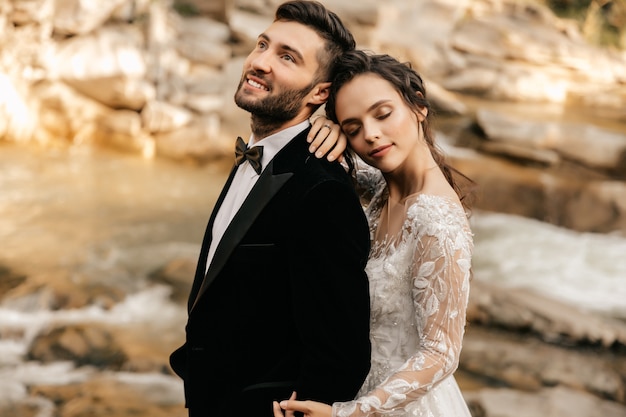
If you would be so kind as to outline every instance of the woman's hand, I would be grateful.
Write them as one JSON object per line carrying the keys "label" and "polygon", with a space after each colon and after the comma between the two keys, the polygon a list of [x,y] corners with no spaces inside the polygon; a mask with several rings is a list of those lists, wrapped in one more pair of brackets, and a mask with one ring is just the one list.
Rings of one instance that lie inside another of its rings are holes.
{"label": "woman's hand", "polygon": [[[281,407],[277,401],[273,401],[273,407],[274,417],[293,417],[295,416],[294,411],[287,411],[284,415],[281,408]],[[294,391],[290,397],[289,400],[291,401],[296,400],[296,392]]]}
{"label": "woman's hand", "polygon": [[[273,404],[274,417],[293,417],[295,411],[299,411],[303,413],[305,417],[332,417],[332,408],[330,405],[323,403],[309,400],[305,401],[295,401],[296,395],[295,391],[291,396],[289,400],[284,400],[279,403],[275,401]],[[283,415],[282,410],[287,412]]]}
{"label": "woman's hand", "polygon": [[347,139],[341,130],[339,126],[328,119],[324,115],[319,115],[312,122],[312,127],[307,137],[307,141],[311,144],[309,148],[310,153],[315,153],[316,158],[322,158],[325,154],[330,162],[338,159],[340,162],[343,158],[343,152],[347,146]]}

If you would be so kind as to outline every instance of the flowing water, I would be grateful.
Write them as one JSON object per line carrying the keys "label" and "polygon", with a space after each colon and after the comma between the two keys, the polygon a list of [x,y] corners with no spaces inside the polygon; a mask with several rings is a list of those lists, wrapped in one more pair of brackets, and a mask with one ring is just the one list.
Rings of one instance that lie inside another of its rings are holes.
{"label": "flowing water", "polygon": [[[23,359],[34,336],[44,327],[54,323],[106,322],[152,329],[167,347],[180,342],[186,315],[183,307],[169,300],[167,287],[148,285],[146,275],[175,257],[196,257],[208,215],[227,174],[224,166],[195,166],[163,160],[145,160],[135,156],[85,148],[41,149],[4,144],[0,146],[0,265],[28,276],[54,277],[61,272],[69,273],[72,280],[106,283],[122,290],[129,296],[109,310],[96,305],[73,310],[51,310],[26,299],[0,304],[0,402],[25,397],[27,384],[60,384],[87,379],[90,372],[67,363],[40,364]],[[475,241],[474,271],[476,279],[498,282],[504,285],[527,287],[591,310],[626,319],[626,238],[621,235],[578,233],[533,220],[503,214],[476,212],[472,218]],[[160,394],[162,401],[182,402],[182,385],[178,379],[161,374],[120,373],[111,376]]]}

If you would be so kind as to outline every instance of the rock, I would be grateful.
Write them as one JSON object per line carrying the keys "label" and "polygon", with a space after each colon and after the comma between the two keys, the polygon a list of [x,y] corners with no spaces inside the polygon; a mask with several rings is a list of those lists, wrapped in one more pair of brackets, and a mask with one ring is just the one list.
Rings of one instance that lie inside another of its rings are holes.
{"label": "rock", "polygon": [[484,152],[502,156],[506,156],[522,162],[530,162],[537,163],[548,166],[554,166],[561,162],[561,159],[557,152],[550,150],[529,148],[529,147],[515,143],[509,142],[486,142],[480,145],[479,149]]}
{"label": "rock", "polygon": [[[113,329],[115,339],[124,355],[124,362],[119,369],[125,372],[130,373],[169,375],[175,376],[169,364],[169,355],[182,344],[185,338],[184,329],[180,327],[176,328],[157,327],[149,323],[141,323],[135,325],[119,326]],[[181,323],[184,323],[184,314],[181,314]]]}
{"label": "rock", "polygon": [[232,146],[231,142],[226,142],[220,135],[220,120],[218,115],[209,115],[208,116],[196,117],[189,123],[179,129],[169,132],[159,133],[154,135],[156,150],[156,155],[179,160],[201,161],[205,162],[209,160],[216,159],[232,153]]}
{"label": "rock", "polygon": [[31,93],[38,97],[36,112],[38,119],[41,121],[33,135],[42,143],[47,143],[46,138],[50,137],[64,140],[70,142],[78,142],[91,143],[91,133],[96,130],[94,126],[96,121],[102,119],[114,110],[104,105],[83,95],[63,82],[54,82],[44,81],[33,87]]}
{"label": "rock", "polygon": [[0,415],[5,416],[34,417],[38,417],[44,415],[51,415],[54,405],[51,401],[41,398],[34,398],[22,402],[18,402],[6,405],[0,404]]}
{"label": "rock", "polygon": [[58,43],[55,49],[47,61],[48,77],[51,79],[82,80],[107,79],[113,77],[132,77],[143,78],[147,71],[147,64],[143,47],[145,40],[140,28],[130,25],[118,25],[104,26],[88,35],[70,38]]}
{"label": "rock", "polygon": [[32,397],[40,397],[51,398],[57,406],[54,415],[60,417],[187,417],[187,412],[182,403],[183,394],[179,383],[156,381],[146,384],[146,388],[142,391],[137,385],[119,378],[105,377],[93,379],[84,383],[61,386],[37,386],[32,388],[31,393]]}
{"label": "rock", "polygon": [[564,218],[568,220],[563,225],[569,228],[582,231],[591,230],[602,230],[606,231],[617,230],[626,230],[626,217],[621,215],[621,213],[626,213],[626,183],[618,181],[607,181],[603,182],[590,183],[585,189],[569,198],[566,203],[563,210]]}
{"label": "rock", "polygon": [[183,108],[161,101],[151,101],[146,104],[141,113],[142,122],[144,129],[151,133],[166,132],[181,128],[186,125],[192,120],[193,116],[191,112]]}
{"label": "rock", "polygon": [[[534,165],[527,163],[523,165],[509,159],[520,158],[519,154],[512,153],[509,145],[506,150],[509,160],[480,153],[454,151],[449,153],[450,163],[478,184],[478,193],[475,208],[533,218],[553,224],[579,231],[606,233],[625,230],[626,214],[624,198],[625,183],[621,181],[613,181],[599,173],[565,161],[553,168],[545,167],[543,159],[537,160]],[[582,216],[576,209],[584,209],[586,216]],[[530,150],[522,155],[529,158]]]}
{"label": "rock", "polygon": [[466,105],[453,93],[445,89],[437,83],[431,80],[424,80],[425,85],[428,97],[433,107],[437,109],[438,113],[444,113],[454,115],[461,115],[466,114],[468,110]]}
{"label": "rock", "polygon": [[467,64],[467,68],[449,75],[441,81],[442,86],[447,89],[456,92],[480,96],[485,95],[493,88],[497,80],[499,70],[496,66],[488,67],[483,67],[479,64],[485,59],[477,58],[471,58]]}
{"label": "rock", "polygon": [[[494,111],[485,109],[479,109],[476,115],[476,121],[485,133],[489,140],[516,144],[520,146],[541,150],[546,149],[557,153],[563,157],[577,161],[588,167],[602,169],[614,172],[626,172],[626,135],[587,125],[568,123],[544,122],[518,118]],[[587,146],[591,142],[595,146]]]}
{"label": "rock", "polygon": [[224,106],[224,102],[222,94],[206,94],[194,95],[190,94],[187,95],[186,106],[192,110],[202,114],[219,114],[219,112]]}
{"label": "rock", "polygon": [[111,107],[118,108],[139,109],[149,99],[155,96],[155,87],[146,81],[147,65],[145,53],[142,48],[144,42],[142,33],[135,26],[118,25],[104,27],[91,34],[67,40],[59,44],[55,53],[50,54],[46,65],[49,80],[63,80],[86,96],[93,98]]}
{"label": "rock", "polygon": [[232,13],[229,22],[229,26],[233,36],[239,45],[236,50],[237,55],[246,55],[254,48],[259,34],[263,32],[271,23],[273,19],[272,17],[261,15],[241,9],[235,9]]}
{"label": "rock", "polygon": [[[560,135],[557,138],[554,148],[565,157],[580,162],[588,167],[608,170],[610,172],[621,174],[622,178],[626,173],[626,135],[589,125],[577,124],[573,123],[559,126]],[[593,143],[593,147],[588,145]]]}
{"label": "rock", "polygon": [[142,20],[140,19],[147,15],[149,11],[150,0],[134,0],[129,2],[127,1],[122,2],[113,12],[110,21],[117,23],[131,23]]}
{"label": "rock", "polygon": [[475,279],[472,283],[472,288],[468,310],[468,320],[483,325],[519,330],[533,333],[540,336],[543,340],[568,345],[593,345],[605,347],[626,347],[626,323],[581,310],[571,305],[566,304],[523,288],[504,288]]}
{"label": "rock", "polygon": [[142,121],[140,115],[134,111],[121,109],[123,110],[115,110],[106,114],[94,121],[93,127],[94,131],[91,134],[91,139],[96,143],[128,151],[141,152],[146,148],[147,144],[150,140],[144,132],[142,128]]}
{"label": "rock", "polygon": [[82,308],[91,305],[107,309],[124,299],[125,295],[121,289],[116,288],[95,282],[77,283],[74,276],[74,280],[68,272],[49,272],[30,275],[18,285],[7,291],[1,300],[5,306],[19,310],[34,311],[45,309],[54,310]]}
{"label": "rock", "polygon": [[592,113],[600,117],[624,121],[626,121],[626,86],[624,81],[622,84],[603,86],[597,86],[593,94],[587,94],[583,91],[570,91],[568,95],[567,104],[573,107],[581,107],[587,109]]}
{"label": "rock", "polygon": [[231,49],[227,42],[230,36],[230,31],[228,25],[208,18],[200,17],[187,18],[183,19],[175,15],[171,14],[169,16],[171,24],[175,26],[174,31],[177,35],[173,40],[175,48],[185,57],[192,61],[206,64],[218,68],[224,65],[231,58]]}
{"label": "rock", "polygon": [[473,2],[468,8],[472,17],[460,20],[448,37],[450,48],[461,53],[457,56],[456,65],[443,84],[447,88],[471,92],[477,89],[470,81],[476,78],[463,73],[469,70],[475,73],[489,73],[489,84],[483,84],[482,93],[496,100],[545,101],[565,103],[571,93],[579,92],[581,83],[595,86],[620,84],[626,72],[623,57],[591,46],[571,26],[566,30],[550,10],[540,5],[523,5],[504,1],[499,8],[487,8],[483,2]]}
{"label": "rock", "polygon": [[[203,64],[195,63],[190,63],[188,70],[184,74],[185,90],[189,95],[221,94],[225,89],[228,90],[230,86],[224,86],[224,80],[226,76],[223,71]],[[236,86],[232,86],[233,90]]]}
{"label": "rock", "polygon": [[173,290],[171,296],[174,301],[183,305],[186,304],[195,274],[197,260],[189,258],[179,258],[171,261],[167,264],[149,274],[149,279],[154,282],[161,283],[171,286]]}
{"label": "rock", "polygon": [[54,31],[57,33],[67,35],[79,35],[86,34],[98,28],[112,16],[114,11],[125,3],[127,3],[126,0],[110,0],[104,3],[96,1],[72,0],[55,0],[48,2],[53,4],[51,12]]}
{"label": "rock", "polygon": [[576,390],[559,387],[543,389],[537,392],[523,392],[504,388],[496,389],[487,389],[465,394],[466,399],[468,403],[473,417],[534,417],[538,416],[547,417],[622,417],[626,415],[626,406],[607,401],[586,393]]}
{"label": "rock", "polygon": [[387,14],[394,14],[397,6],[391,1],[383,3],[377,0],[363,0],[357,1],[343,0],[339,0],[331,4],[326,3],[342,20],[345,25],[352,33],[356,41],[357,45],[368,45],[371,47],[376,41],[379,29]]}
{"label": "rock", "polygon": [[91,35],[79,38],[73,38],[60,45],[56,58],[51,60],[49,67],[50,79],[61,79],[86,96],[94,99],[110,107],[138,110],[149,100],[156,96],[155,86],[146,79],[147,70],[145,53],[141,49],[142,37],[134,27],[112,27],[102,29]]}
{"label": "rock", "polygon": [[594,349],[578,350],[544,342],[530,335],[524,335],[519,329],[502,327],[497,331],[495,324],[489,329],[473,323],[468,326],[464,339],[459,366],[465,371],[518,390],[536,390],[550,386],[562,386],[594,394],[599,397],[622,403],[626,402],[625,368],[615,367],[615,362],[626,362],[626,355],[599,348]]}
{"label": "rock", "polygon": [[26,281],[26,275],[16,272],[7,267],[0,265],[0,303],[6,294],[6,293],[22,284]]}
{"label": "rock", "polygon": [[143,108],[147,102],[153,100],[156,95],[156,91],[154,85],[141,78],[131,77],[107,77],[105,78],[83,80],[66,80],[67,84],[71,86],[84,95],[106,105],[114,109],[122,109],[139,110]]}
{"label": "rock", "polygon": [[[367,44],[373,49],[387,52],[402,59],[407,59],[414,63],[417,69],[430,78],[436,80],[445,88],[449,88],[445,82],[455,68],[463,61],[463,57],[456,51],[449,46],[449,39],[456,25],[467,16],[467,8],[471,1],[464,0],[455,2],[447,1],[410,1],[397,1],[387,2],[381,9],[380,19]],[[416,38],[421,41],[415,43]]]}
{"label": "rock", "polygon": [[51,329],[46,333],[38,335],[33,342],[27,355],[28,360],[36,360],[44,362],[67,361],[72,361],[78,366],[88,365],[105,369],[120,369],[127,358],[109,330],[95,323],[88,325],[70,325]]}
{"label": "rock", "polygon": [[53,7],[54,3],[46,0],[32,0],[30,1],[20,1],[6,2],[3,5],[4,9],[2,11],[8,14],[10,21],[17,23],[19,25],[27,25],[38,22],[50,17],[53,12]]}
{"label": "rock", "polygon": [[199,15],[210,17],[221,22],[227,22],[231,14],[234,7],[234,0],[215,0],[211,1],[201,0],[187,0],[181,5],[185,5],[190,8],[190,12],[201,14]]}

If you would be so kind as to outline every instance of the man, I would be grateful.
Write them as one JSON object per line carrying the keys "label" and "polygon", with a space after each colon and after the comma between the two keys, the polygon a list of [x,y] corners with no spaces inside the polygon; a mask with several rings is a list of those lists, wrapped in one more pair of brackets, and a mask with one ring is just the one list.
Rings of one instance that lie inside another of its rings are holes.
{"label": "man", "polygon": [[[172,354],[170,361],[174,371],[184,379],[186,403],[190,417],[207,416],[273,416],[272,401],[288,398],[295,391],[299,399],[313,399],[327,403],[353,399],[369,370],[369,290],[364,268],[369,250],[369,234],[367,222],[348,176],[338,163],[316,158],[308,152],[306,136],[310,128],[308,117],[327,100],[334,61],[339,55],[355,46],[354,39],[337,16],[319,3],[310,1],[290,1],[278,7],[274,22],[259,37],[255,48],[245,60],[241,82],[235,95],[236,105],[250,112],[252,134],[248,150],[242,142],[236,156],[238,164],[229,178],[210,217],[189,299],[186,343]],[[245,159],[250,152],[262,155],[260,163]]]}

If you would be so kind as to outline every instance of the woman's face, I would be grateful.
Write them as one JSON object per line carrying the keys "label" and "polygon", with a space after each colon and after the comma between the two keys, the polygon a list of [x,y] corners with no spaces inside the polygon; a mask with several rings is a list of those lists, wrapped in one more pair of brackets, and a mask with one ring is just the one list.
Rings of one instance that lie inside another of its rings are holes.
{"label": "woman's face", "polygon": [[424,120],[426,109],[424,109],[424,115],[418,114],[409,107],[389,82],[376,74],[368,73],[357,76],[340,88],[337,94],[335,110],[340,126],[346,135],[353,150],[367,163],[379,169],[384,173],[390,173],[402,168],[410,158],[415,156],[421,142],[419,121]]}

